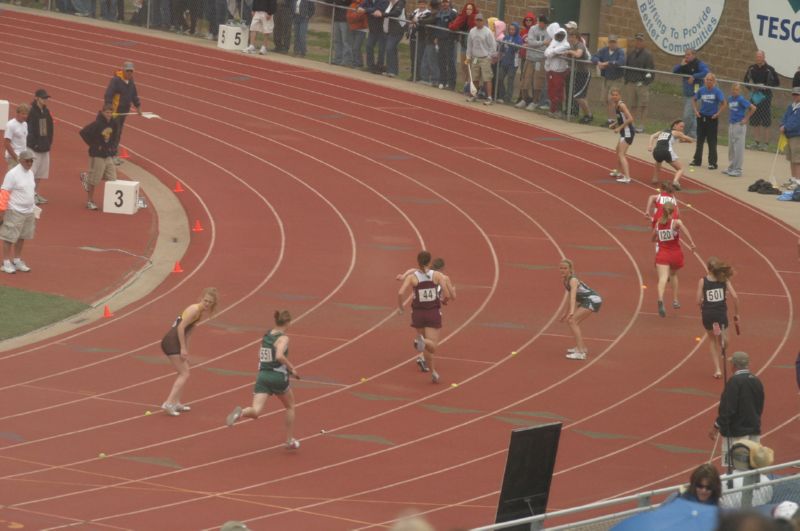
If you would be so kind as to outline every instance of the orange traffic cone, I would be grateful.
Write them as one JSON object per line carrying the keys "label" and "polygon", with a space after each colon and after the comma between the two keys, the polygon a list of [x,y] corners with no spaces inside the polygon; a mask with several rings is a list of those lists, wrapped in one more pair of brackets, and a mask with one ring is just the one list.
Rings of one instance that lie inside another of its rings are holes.
{"label": "orange traffic cone", "polygon": [[180,273],[184,272],[181,266],[179,261],[176,261],[172,272],[175,273]]}
{"label": "orange traffic cone", "polygon": [[107,305],[104,306],[103,318],[109,318],[113,317],[113,313],[110,310],[109,306]]}
{"label": "orange traffic cone", "polygon": [[119,146],[119,158],[124,159],[129,159],[130,157],[128,150],[123,146]]}
{"label": "orange traffic cone", "polygon": [[176,181],[175,188],[174,186],[173,192],[177,193],[181,193],[185,191],[180,182],[181,181]]}
{"label": "orange traffic cone", "polygon": [[196,220],[196,221],[192,229],[190,229],[194,232],[200,232],[204,230],[199,220]]}

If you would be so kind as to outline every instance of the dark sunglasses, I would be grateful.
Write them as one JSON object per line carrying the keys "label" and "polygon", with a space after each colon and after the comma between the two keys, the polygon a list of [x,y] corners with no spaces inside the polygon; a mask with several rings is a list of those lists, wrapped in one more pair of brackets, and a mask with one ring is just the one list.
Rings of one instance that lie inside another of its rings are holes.
{"label": "dark sunglasses", "polygon": [[32,162],[35,160],[33,159],[20,159],[21,162]]}
{"label": "dark sunglasses", "polygon": [[710,485],[697,483],[695,486],[696,489],[701,490],[711,491],[712,489]]}

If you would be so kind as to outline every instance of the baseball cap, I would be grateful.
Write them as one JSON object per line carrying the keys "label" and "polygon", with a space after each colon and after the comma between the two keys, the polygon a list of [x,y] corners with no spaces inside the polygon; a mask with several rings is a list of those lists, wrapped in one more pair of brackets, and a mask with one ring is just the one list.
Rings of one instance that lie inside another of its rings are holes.
{"label": "baseball cap", "polygon": [[566,28],[571,29],[577,29],[578,26],[576,22],[574,21],[568,21],[565,25]]}
{"label": "baseball cap", "polygon": [[122,66],[123,70],[128,71],[134,71],[134,63],[130,61],[125,61]]}
{"label": "baseball cap", "polygon": [[800,95],[800,86],[794,86],[792,90],[792,95]]}
{"label": "baseball cap", "polygon": [[475,20],[484,20],[484,17],[482,13],[477,13],[475,16]]}
{"label": "baseball cap", "polygon": [[740,351],[736,351],[738,352],[734,352],[730,359],[732,363],[738,367],[747,367],[750,361],[749,356],[746,352]]}
{"label": "baseball cap", "polygon": [[42,88],[39,89],[35,91],[35,97],[44,99],[48,99],[50,97],[46,90]]}
{"label": "baseball cap", "polygon": [[611,42],[615,42],[618,40],[617,35],[611,34],[608,37],[608,41]]}
{"label": "baseball cap", "polygon": [[637,40],[644,40],[645,36],[644,37],[644,33],[638,32],[640,33],[636,33],[635,38]]}
{"label": "baseball cap", "polygon": [[33,160],[34,158],[34,153],[30,150],[26,149],[19,153],[18,158],[20,160]]}

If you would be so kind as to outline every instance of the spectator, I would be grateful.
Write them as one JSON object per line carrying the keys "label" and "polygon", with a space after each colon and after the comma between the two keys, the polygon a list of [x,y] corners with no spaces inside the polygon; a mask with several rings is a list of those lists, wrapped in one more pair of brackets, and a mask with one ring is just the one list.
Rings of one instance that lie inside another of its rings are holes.
{"label": "spectator", "polygon": [[600,49],[596,54],[591,57],[591,61],[599,68],[602,81],[601,91],[602,97],[606,103],[607,107],[607,125],[611,125],[617,121],[614,115],[613,105],[609,97],[609,91],[613,88],[620,84],[624,71],[621,67],[625,65],[625,51],[618,47],[618,37],[612,34],[608,36],[608,45]]}
{"label": "spectator", "polygon": [[786,149],[786,157],[790,164],[791,177],[796,181],[800,183],[800,85],[792,88],[792,102],[788,107],[781,120],[780,132],[784,134],[788,139],[788,143]]}
{"label": "spectator", "polygon": [[[449,24],[449,30],[463,34],[458,38],[462,54],[466,54],[467,39],[467,35],[471,29],[475,26],[475,17],[479,12],[479,8],[473,3],[468,1],[454,21]],[[462,65],[462,73],[465,80],[467,79],[467,65],[465,61]],[[464,95],[468,94],[468,82],[465,82],[464,89]]]}
{"label": "spectator", "polygon": [[119,124],[119,128],[116,135],[113,139],[111,148],[115,164],[119,165],[123,162],[118,156],[118,148],[120,141],[126,118],[126,114],[130,112],[132,106],[135,108],[137,113],[141,116],[141,104],[133,77],[134,73],[134,64],[127,60],[123,65],[122,70],[116,72],[109,83],[104,96],[104,102],[113,105],[115,115],[118,117]]}
{"label": "spectator", "polygon": [[684,58],[680,64],[676,65],[673,69],[674,73],[681,74],[685,76],[682,83],[683,93],[685,99],[683,117],[686,128],[686,134],[691,137],[697,137],[697,116],[693,109],[693,103],[695,94],[699,89],[709,70],[705,64],[697,58],[695,50],[691,48],[687,48],[684,54]]}
{"label": "spectator", "polygon": [[305,57],[307,52],[307,34],[309,21],[315,12],[316,3],[311,0],[294,0],[293,22],[294,40],[293,56]]}
{"label": "spectator", "polygon": [[718,505],[722,494],[722,485],[718,471],[713,465],[707,463],[699,466],[692,472],[687,490],[680,496],[684,499],[698,503],[713,505]]}
{"label": "spectator", "polygon": [[[383,28],[383,14],[388,4],[388,0],[363,0],[358,9],[362,13],[366,14],[368,27],[368,33],[366,47],[366,66],[368,71],[378,74],[382,73],[384,69],[386,38]],[[378,49],[376,62],[375,49],[376,45]]]}
{"label": "spectator", "polygon": [[[206,35],[206,39],[216,41],[218,37],[218,23],[216,13],[216,0],[203,0],[203,10],[205,19],[208,21],[209,26],[209,30]],[[157,5],[161,0],[149,0],[151,6]],[[158,13],[159,9],[152,9],[154,14]],[[151,24],[157,25],[156,21],[151,21]]]}
{"label": "spectator", "polygon": [[738,83],[733,83],[731,90],[731,94],[728,99],[729,118],[728,137],[728,154],[729,164],[727,169],[721,172],[729,176],[737,177],[742,175],[743,157],[744,156],[747,122],[757,110],[757,106],[752,104],[745,98],[741,94],[741,85]]}
{"label": "spectator", "polygon": [[708,73],[704,79],[704,86],[697,90],[692,100],[693,109],[697,122],[697,142],[695,154],[689,166],[702,166],[702,155],[704,143],[707,139],[709,151],[708,158],[710,170],[717,170],[717,154],[718,116],[727,106],[727,102],[721,90],[716,83],[716,76],[712,73]]}
{"label": "spectator", "polygon": [[31,105],[27,120],[28,135],[26,141],[26,147],[34,153],[34,162],[31,168],[35,181],[35,204],[47,204],[47,199],[40,194],[42,181],[49,179],[50,153],[54,136],[54,125],[52,116],[47,106],[49,95],[45,89],[38,89],[35,93],[35,98]]}
{"label": "spectator", "polygon": [[408,28],[408,34],[409,40],[412,81],[416,81],[419,75],[417,68],[421,66],[422,62],[421,60],[424,49],[424,40],[421,35],[417,24],[420,17],[429,12],[426,0],[418,0],[416,9],[411,13]]}
{"label": "spectator", "polygon": [[518,33],[519,31],[519,24],[513,21],[508,28],[508,32],[503,40],[499,50],[499,67],[500,73],[497,88],[496,101],[503,104],[505,100],[512,98],[514,93],[514,82],[517,70],[517,66],[520,61],[519,54],[522,44],[522,40]]}
{"label": "spectator", "polygon": [[28,129],[27,118],[30,110],[30,106],[26,104],[19,104],[16,109],[16,116],[7,122],[4,132],[4,152],[9,171],[19,163],[18,155],[26,149],[26,144],[28,133]]}
{"label": "spectator", "polygon": [[[496,40],[490,29],[484,25],[484,17],[482,13],[478,13],[475,17],[475,27],[470,30],[467,41],[466,60],[472,73],[473,81],[477,87],[482,80],[484,84],[484,89],[487,96],[484,104],[488,105],[492,105],[492,83],[491,60],[496,52]],[[476,100],[475,96],[471,96],[466,100],[472,102]]]}
{"label": "spectator", "polygon": [[744,82],[761,86],[757,88],[749,87],[750,93],[750,99],[756,107],[755,112],[750,118],[750,124],[753,129],[754,143],[751,147],[757,150],[767,150],[770,143],[771,113],[771,106],[773,93],[768,87],[777,87],[780,83],[779,77],[774,68],[765,62],[765,52],[760,50],[756,52],[756,62],[749,66],[744,78]]}
{"label": "spectator", "polygon": [[442,4],[436,18],[437,38],[439,50],[439,61],[440,79],[439,88],[453,90],[456,82],[456,49],[455,45],[457,36],[449,31],[449,25],[458,17],[458,11],[452,7],[450,0],[442,0]]}
{"label": "spectator", "polygon": [[106,103],[98,114],[96,120],[82,128],[79,133],[89,148],[90,165],[84,181],[82,173],[82,183],[87,194],[87,209],[94,211],[98,210],[94,197],[94,192],[101,180],[116,181],[116,168],[112,156],[112,141],[119,126],[117,119],[113,117],[113,104]]}
{"label": "spectator", "polygon": [[252,8],[253,14],[249,32],[249,45],[244,51],[247,53],[255,53],[258,32],[263,35],[263,41],[259,51],[260,55],[266,55],[268,47],[268,35],[272,34],[274,30],[274,22],[273,17],[277,8],[276,0],[253,0]]}
{"label": "spectator", "polygon": [[733,375],[726,383],[720,401],[717,418],[709,435],[711,439],[716,439],[717,435],[722,435],[723,465],[732,465],[729,454],[732,446],[742,440],[749,440],[755,442],[760,442],[761,425],[761,416],[763,412],[765,397],[764,388],[758,377],[751,373],[749,369],[750,360],[748,354],[738,350],[730,358],[734,371]]}
{"label": "spectator", "polygon": [[440,78],[437,37],[439,32],[436,28],[436,20],[441,7],[441,0],[429,0],[429,10],[419,17],[418,22],[418,26],[423,44],[422,60],[418,74],[418,82],[433,86],[438,86]]}
{"label": "spectator", "polygon": [[353,0],[350,4],[350,8],[347,12],[347,18],[349,31],[348,35],[350,47],[352,54],[352,63],[346,65],[356,68],[362,68],[364,64],[363,59],[363,46],[365,38],[365,31],[368,27],[365,13],[359,12],[360,0]]}
{"label": "spectator", "polygon": [[273,37],[275,46],[274,51],[281,53],[288,53],[291,43],[292,22],[294,9],[295,0],[278,0],[277,8],[274,17],[274,23],[275,27]]}
{"label": "spectator", "polygon": [[547,16],[540,16],[536,25],[530,28],[527,33],[526,40],[524,69],[521,76],[520,96],[516,106],[531,111],[535,110],[540,101],[545,100],[546,84],[547,80],[544,65],[544,52],[551,40],[547,31],[548,21]]}
{"label": "spectator", "polygon": [[566,31],[556,23],[552,23],[547,29],[548,34],[552,40],[544,52],[545,58],[545,69],[547,76],[547,82],[550,104],[550,109],[549,116],[556,118],[563,117],[561,110],[564,94],[564,85],[569,66],[565,56],[566,52],[571,48],[566,38]]}
{"label": "spectator", "polygon": [[35,153],[29,149],[25,149],[18,156],[20,163],[6,173],[0,189],[0,212],[2,219],[0,226],[0,238],[3,242],[3,260],[2,271],[9,274],[13,274],[17,271],[28,272],[32,269],[22,259],[22,253],[25,241],[34,237],[36,223],[35,188],[34,174],[31,168],[34,163]]}
{"label": "spectator", "polygon": [[[506,23],[496,17],[488,17],[486,20],[486,24],[495,37],[495,42],[496,50],[498,50],[505,37]],[[499,61],[500,55],[496,52],[491,58],[490,64],[493,80],[498,80]],[[479,98],[485,97],[484,91],[479,91]],[[497,90],[496,81],[493,84],[493,92]]]}
{"label": "spectator", "polygon": [[792,88],[794,88],[800,86],[800,65],[793,77],[792,84]]}
{"label": "spectator", "polygon": [[384,14],[384,28],[386,32],[386,72],[383,73],[390,77],[396,77],[399,73],[399,67],[398,46],[405,33],[405,0],[390,0],[386,8]]}
{"label": "spectator", "polygon": [[333,17],[333,42],[334,52],[332,64],[343,66],[351,66],[353,62],[351,43],[349,32],[349,24],[347,18],[350,0],[332,0],[334,12]]}
{"label": "spectator", "polygon": [[591,57],[580,35],[576,29],[572,29],[568,31],[568,40],[570,48],[565,55],[573,59],[570,63],[573,71],[572,76],[572,87],[570,92],[583,115],[579,122],[585,124],[591,123],[594,118],[587,101],[587,97],[590,80],[590,74],[588,69],[587,62]]}
{"label": "spectator", "polygon": [[[529,11],[526,14],[521,25],[520,24],[519,34],[520,38],[524,40],[529,30],[536,25],[537,21],[535,14]],[[524,59],[524,54],[520,57]]]}
{"label": "spectator", "polygon": [[655,69],[652,54],[645,47],[644,33],[636,33],[634,43],[634,50],[627,56],[626,63],[627,68],[624,74],[624,80],[626,91],[625,97],[631,109],[639,124],[634,130],[638,133],[644,132],[646,120],[647,109],[649,101],[649,86],[654,78],[653,73],[649,71]]}

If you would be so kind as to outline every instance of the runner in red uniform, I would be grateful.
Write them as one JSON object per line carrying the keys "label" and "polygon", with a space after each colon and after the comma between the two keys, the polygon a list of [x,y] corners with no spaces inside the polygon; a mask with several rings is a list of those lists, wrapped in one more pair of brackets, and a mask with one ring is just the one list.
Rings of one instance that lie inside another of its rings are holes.
{"label": "runner in red uniform", "polygon": [[682,220],[674,218],[674,205],[666,202],[662,207],[661,215],[653,232],[652,240],[657,243],[657,251],[655,261],[658,278],[658,312],[661,317],[667,317],[663,302],[663,298],[667,281],[671,282],[673,293],[673,308],[677,309],[681,307],[678,297],[678,271],[684,266],[684,257],[680,242],[680,233],[684,233],[689,242],[691,250],[694,251],[696,247],[687,227],[683,224]]}
{"label": "runner in red uniform", "polygon": [[657,222],[661,215],[664,203],[672,203],[674,206],[673,218],[678,220],[679,216],[677,201],[674,195],[676,191],[673,184],[668,181],[665,181],[659,184],[659,194],[649,195],[644,212],[644,216],[651,221],[651,227],[655,228]]}
{"label": "runner in red uniform", "polygon": [[425,362],[430,371],[433,383],[438,383],[439,375],[436,370],[433,355],[437,347],[442,320],[440,311],[441,303],[438,287],[441,286],[443,298],[452,299],[448,283],[443,281],[443,275],[430,268],[431,262],[431,253],[422,250],[417,257],[419,269],[405,278],[398,292],[398,313],[403,314],[405,293],[411,288],[412,292],[412,321],[411,326],[415,328],[418,334],[414,344],[418,352],[424,355]]}

